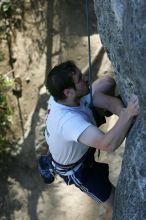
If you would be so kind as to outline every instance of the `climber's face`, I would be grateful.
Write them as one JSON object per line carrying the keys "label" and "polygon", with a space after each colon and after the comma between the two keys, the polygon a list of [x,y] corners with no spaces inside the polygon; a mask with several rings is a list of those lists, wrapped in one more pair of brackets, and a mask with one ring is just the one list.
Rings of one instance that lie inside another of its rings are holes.
{"label": "climber's face", "polygon": [[88,81],[78,68],[77,67],[75,74],[74,73],[73,78],[75,86],[75,96],[78,98],[80,98],[88,94],[89,92],[89,86]]}

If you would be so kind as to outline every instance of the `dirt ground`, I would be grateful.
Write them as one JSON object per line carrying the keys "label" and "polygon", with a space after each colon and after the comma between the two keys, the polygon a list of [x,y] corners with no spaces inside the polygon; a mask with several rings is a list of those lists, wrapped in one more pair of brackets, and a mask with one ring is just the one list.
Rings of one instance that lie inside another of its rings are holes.
{"label": "dirt ground", "polygon": [[[26,6],[27,10],[24,19],[25,27],[25,31],[16,31],[13,41],[13,55],[16,59],[14,66],[15,78],[22,81],[22,96],[18,98],[12,95],[10,97],[12,103],[13,113],[13,121],[12,128],[15,134],[18,150],[17,155],[6,173],[3,173],[0,183],[0,219],[3,220],[63,220],[104,220],[104,209],[87,196],[73,186],[67,186],[58,176],[52,185],[45,185],[42,181],[37,171],[37,158],[46,148],[46,144],[43,135],[44,123],[44,119],[47,107],[47,101],[49,96],[44,85],[46,70],[57,64],[67,59],[74,60],[79,67],[84,71],[87,67],[88,63],[88,59],[87,36],[83,5],[82,1],[50,1],[47,9],[47,3],[38,2],[35,9],[31,8],[28,0]],[[111,74],[112,70],[111,65],[106,55],[103,50],[99,37],[97,33],[96,20],[94,13],[93,4],[90,5],[91,47],[92,60],[95,60],[93,68],[94,78],[107,74]],[[116,185],[120,169],[124,145],[114,153],[108,155],[102,152],[100,158],[101,161],[108,162],[110,166],[110,178],[113,184]],[[6,59],[0,66],[0,70],[5,73],[8,73],[11,78],[10,67]],[[116,117],[112,115],[109,119],[105,129],[109,129],[116,121]],[[6,54],[9,52],[1,45]]]}

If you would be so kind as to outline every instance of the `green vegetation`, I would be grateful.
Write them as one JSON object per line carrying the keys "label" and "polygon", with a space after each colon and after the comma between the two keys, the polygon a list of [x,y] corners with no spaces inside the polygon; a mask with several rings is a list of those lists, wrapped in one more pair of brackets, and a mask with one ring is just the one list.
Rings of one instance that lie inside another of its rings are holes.
{"label": "green vegetation", "polygon": [[13,0],[1,0],[0,3],[0,39],[7,39],[8,36],[6,35],[11,35],[14,29],[16,28],[20,28],[21,26],[22,16],[22,12],[21,8],[22,8],[23,1]]}
{"label": "green vegetation", "polygon": [[[0,75],[0,168],[2,161],[8,160],[7,156],[10,155],[15,152],[14,146],[12,146],[12,141],[9,141],[13,139],[12,134],[10,130],[11,120],[11,110],[8,101],[8,92],[10,89],[12,85],[12,80],[9,79],[1,74]],[[15,29],[21,28],[22,14],[23,14],[22,9],[23,9],[22,5],[24,4],[24,0],[0,0],[0,42],[4,41],[3,40],[7,42],[10,60],[9,59],[10,66],[13,70],[12,62],[12,58],[11,37],[14,33]],[[1,62],[5,59],[4,55],[2,51],[0,51],[0,62]]]}
{"label": "green vegetation", "polygon": [[[8,97],[8,93],[12,86],[12,80],[8,79],[10,78],[4,77],[1,73],[0,76],[0,174],[2,170],[3,171],[6,171],[10,165],[10,164],[12,160],[12,156],[16,150],[16,148],[12,140],[13,140],[12,135],[12,131],[10,130],[11,122],[12,111],[9,105]],[[4,177],[2,174],[2,178]]]}
{"label": "green vegetation", "polygon": [[10,153],[12,149],[10,141],[9,142],[8,132],[10,128],[11,120],[11,113],[12,113],[8,103],[8,94],[7,94],[12,85],[12,81],[10,79],[6,78],[1,75],[0,76],[0,167],[2,168],[3,163],[6,159],[7,161],[7,156],[11,154]]}

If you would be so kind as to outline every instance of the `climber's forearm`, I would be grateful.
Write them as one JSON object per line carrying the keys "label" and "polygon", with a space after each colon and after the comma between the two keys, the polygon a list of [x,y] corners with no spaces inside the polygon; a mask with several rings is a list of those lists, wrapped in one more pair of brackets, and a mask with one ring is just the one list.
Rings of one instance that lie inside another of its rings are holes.
{"label": "climber's forearm", "polygon": [[133,119],[133,117],[128,115],[124,108],[121,112],[120,116],[117,122],[113,128],[104,135],[104,138],[102,138],[101,145],[100,147],[104,150],[111,152],[112,151],[116,150],[122,143],[132,123]]}

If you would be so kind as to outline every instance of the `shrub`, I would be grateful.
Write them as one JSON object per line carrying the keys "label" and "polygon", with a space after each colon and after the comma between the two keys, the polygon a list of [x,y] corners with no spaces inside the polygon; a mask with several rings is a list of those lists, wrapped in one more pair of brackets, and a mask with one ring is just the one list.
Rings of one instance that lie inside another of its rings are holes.
{"label": "shrub", "polygon": [[10,155],[11,150],[11,148],[12,150],[10,141],[8,137],[10,135],[8,135],[10,127],[11,121],[11,116],[12,112],[8,103],[8,92],[10,89],[12,85],[12,81],[6,77],[5,77],[0,74],[0,167],[2,168],[1,166],[7,155]]}

